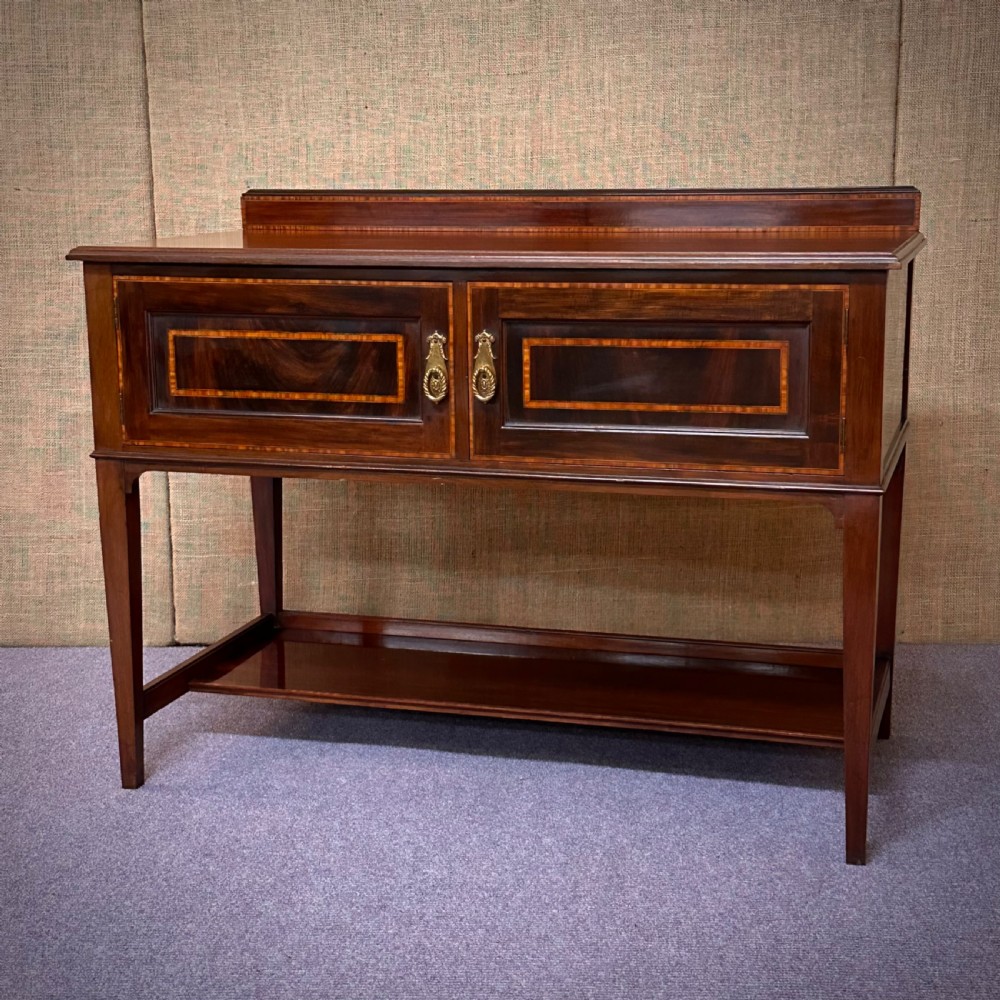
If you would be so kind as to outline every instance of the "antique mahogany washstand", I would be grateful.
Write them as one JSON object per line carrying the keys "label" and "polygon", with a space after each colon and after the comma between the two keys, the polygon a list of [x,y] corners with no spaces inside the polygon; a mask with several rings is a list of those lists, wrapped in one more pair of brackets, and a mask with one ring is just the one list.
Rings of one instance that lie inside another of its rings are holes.
{"label": "antique mahogany washstand", "polygon": [[[841,747],[845,758],[846,858],[865,861],[870,756],[873,736],[889,736],[904,463],[912,259],[921,247],[918,192],[911,188],[845,190],[505,192],[250,191],[242,197],[243,231],[130,246],[76,248],[68,257],[84,261],[101,529],[123,786],[143,784],[143,721],[190,689],[370,706],[628,727]],[[442,480],[673,496],[750,497],[826,505],[843,531],[843,640],[841,649],[772,646],[307,613],[283,606],[282,477]],[[225,638],[143,686],[139,480],[150,469],[250,477],[261,614]]]}

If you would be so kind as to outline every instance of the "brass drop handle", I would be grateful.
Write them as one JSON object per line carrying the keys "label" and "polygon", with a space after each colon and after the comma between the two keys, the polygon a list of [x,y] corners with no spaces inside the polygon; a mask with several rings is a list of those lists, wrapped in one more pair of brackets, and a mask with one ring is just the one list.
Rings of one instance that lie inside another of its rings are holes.
{"label": "brass drop handle", "polygon": [[472,382],[473,392],[476,399],[484,403],[488,402],[494,397],[497,385],[496,372],[494,364],[494,358],[491,347],[495,338],[485,330],[476,336],[475,341],[477,349],[473,367]]}
{"label": "brass drop handle", "polygon": [[427,399],[436,404],[441,402],[447,396],[448,388],[447,359],[444,352],[445,338],[441,333],[435,330],[428,338],[428,352],[425,364],[425,371],[423,381],[423,392]]}

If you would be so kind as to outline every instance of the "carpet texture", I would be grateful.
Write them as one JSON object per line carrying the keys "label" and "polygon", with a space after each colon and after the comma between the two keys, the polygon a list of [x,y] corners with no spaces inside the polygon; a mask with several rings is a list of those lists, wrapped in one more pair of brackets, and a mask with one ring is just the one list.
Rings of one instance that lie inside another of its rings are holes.
{"label": "carpet texture", "polygon": [[[752,1000],[756,998],[996,998],[1000,993],[998,802],[1000,739],[991,713],[1000,696],[996,647],[905,647],[900,655],[895,737],[875,749],[869,866],[855,869],[842,864],[841,758],[838,752],[617,731],[331,708],[193,694],[170,706],[147,723],[147,784],[133,793],[118,788],[107,652],[99,649],[0,649],[0,995],[4,1000],[128,998],[331,1000],[476,998]],[[177,648],[149,651],[148,666],[157,673],[187,655]]]}

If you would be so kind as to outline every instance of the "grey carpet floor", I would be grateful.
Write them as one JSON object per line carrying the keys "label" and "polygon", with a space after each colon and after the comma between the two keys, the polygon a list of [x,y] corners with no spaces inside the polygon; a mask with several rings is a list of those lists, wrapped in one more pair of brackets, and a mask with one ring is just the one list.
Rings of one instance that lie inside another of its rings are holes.
{"label": "grey carpet floor", "polygon": [[[193,693],[147,722],[147,785],[132,793],[119,788],[107,652],[93,649],[0,649],[0,998],[350,1000],[421,998],[615,998],[873,998],[1000,998],[1000,753],[1000,653],[989,647],[912,647],[901,650],[894,738],[875,749],[869,866],[842,864],[841,757],[833,751],[580,728],[330,708]],[[189,651],[150,650],[150,672],[162,671]]]}

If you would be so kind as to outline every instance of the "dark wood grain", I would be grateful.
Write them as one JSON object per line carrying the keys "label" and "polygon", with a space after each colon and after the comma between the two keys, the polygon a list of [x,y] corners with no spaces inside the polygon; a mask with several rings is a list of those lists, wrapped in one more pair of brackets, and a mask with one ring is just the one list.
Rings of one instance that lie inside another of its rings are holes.
{"label": "dark wood grain", "polygon": [[907,294],[909,274],[905,271],[898,271],[887,274],[882,400],[881,452],[884,464],[898,430],[905,418],[903,410],[904,377],[907,349]]}
{"label": "dark wood grain", "polygon": [[405,338],[403,333],[376,333],[226,329],[218,330],[171,328],[167,330],[167,371],[153,376],[166,397],[160,408],[229,408],[237,411],[266,412],[280,407],[279,413],[306,410],[299,404],[320,404],[307,412],[338,412],[336,407],[322,406],[329,403],[400,404],[406,399],[405,368]]}
{"label": "dark wood grain", "polygon": [[251,477],[251,490],[258,583],[259,605],[262,614],[279,614],[283,606],[283,559],[282,480],[275,477]]}
{"label": "dark wood grain", "polygon": [[243,229],[370,229],[374,228],[508,230],[573,230],[744,229],[835,227],[894,227],[916,229],[919,223],[919,194],[914,188],[870,189],[841,190],[835,198],[830,190],[690,191],[405,191],[247,191],[242,198]]}
{"label": "dark wood grain", "polygon": [[420,390],[428,339],[434,331],[451,334],[451,284],[441,282],[336,280],[331,278],[265,278],[243,272],[229,277],[148,275],[119,277],[114,280],[123,378],[122,409],[126,440],[189,447],[285,447],[323,452],[449,457],[454,451],[453,394],[435,405]]}
{"label": "dark wood grain", "polygon": [[143,718],[148,718],[191,690],[192,681],[202,676],[207,672],[233,667],[259,650],[273,639],[276,631],[274,615],[263,614],[236,629],[221,639],[203,649],[145,685],[143,689]]}
{"label": "dark wood grain", "polygon": [[121,462],[98,461],[96,467],[104,571],[122,786],[126,788],[138,788],[144,781],[143,751],[144,743],[143,719],[145,714],[143,696],[142,585],[140,497],[138,479],[127,482]]}
{"label": "dark wood grain", "polygon": [[875,688],[875,663],[877,645],[881,504],[880,496],[855,496],[844,497],[843,638],[843,732],[845,752],[845,799],[846,859],[849,864],[864,864],[866,859],[868,796]]}
{"label": "dark wood grain", "polygon": [[846,398],[844,432],[847,473],[850,478],[869,481],[880,480],[884,473],[881,448],[882,428],[883,364],[885,355],[884,326],[886,311],[885,284],[852,287],[848,320],[847,382],[845,386]]}
{"label": "dark wood grain", "polygon": [[[805,341],[809,330],[805,323],[792,329],[682,326],[631,329],[632,337],[583,323],[561,326],[539,323],[514,330],[515,324],[506,324],[508,371],[522,371],[521,393],[510,393],[510,405],[545,411],[580,411],[590,413],[596,423],[627,414],[629,423],[647,426],[647,415],[668,413],[692,416],[713,426],[712,415],[788,415],[787,386],[791,340]],[[559,414],[548,412],[541,419],[552,419]],[[520,358],[512,345],[521,342]]]}
{"label": "dark wood grain", "polygon": [[901,268],[924,246],[924,237],[908,229],[831,229],[818,227],[812,230],[611,232],[589,231],[489,232],[436,230],[408,231],[240,231],[179,238],[158,238],[151,245],[85,246],[74,248],[68,259],[121,264],[172,264],[376,268],[382,267],[467,269],[610,269],[699,271],[734,267],[748,275],[759,269],[803,267],[814,270],[882,271]]}
{"label": "dark wood grain", "polygon": [[486,330],[495,337],[500,361],[501,399],[472,406],[473,456],[511,462],[615,463],[783,471],[791,469],[839,475],[843,467],[840,432],[843,402],[844,317],[849,285],[790,285],[776,273],[773,284],[504,282],[470,284],[470,331]]}
{"label": "dark wood grain", "polygon": [[387,645],[364,636],[329,633],[322,637],[286,631],[273,640],[281,649],[284,681],[276,687],[268,651],[255,652],[234,666],[221,661],[191,682],[195,690],[294,698],[340,704],[642,728],[830,746],[842,744],[841,673],[833,669],[764,665],[751,666],[720,660],[681,660],[593,653],[585,659],[549,647],[505,646],[499,652],[471,641],[441,649],[433,640],[412,640],[406,645]]}
{"label": "dark wood grain", "polygon": [[753,644],[703,640],[683,640],[601,633],[434,621],[285,610],[278,615],[278,623],[288,633],[337,633],[341,642],[351,642],[350,636],[356,636],[359,643],[390,645],[412,639],[433,644],[433,648],[446,649],[451,644],[475,643],[480,647],[510,646],[563,651],[577,659],[586,658],[592,653],[609,660],[615,656],[706,660],[713,659],[808,668],[841,669],[842,663],[841,650],[835,648]]}
{"label": "dark wood grain", "polygon": [[735,500],[752,498],[833,505],[848,487],[853,493],[884,493],[882,483],[858,482],[826,473],[815,474],[796,470],[783,474],[771,469],[629,465],[594,457],[576,464],[540,461],[522,465],[478,458],[476,462],[327,453],[317,450],[289,452],[283,449],[271,455],[248,449],[239,451],[210,447],[167,448],[155,445],[131,445],[122,450],[95,449],[94,457],[120,460],[141,471],[183,471],[237,475],[279,475],[284,478],[378,480],[384,483],[411,483],[415,477],[457,484],[487,485],[529,492],[541,489],[630,494],[665,497],[689,495],[696,489],[700,496]]}
{"label": "dark wood grain", "polygon": [[897,620],[897,608],[903,499],[905,476],[905,448],[899,458],[882,503],[882,518],[880,530],[880,543],[877,634],[876,655],[887,664],[888,689],[886,702],[880,720],[878,735],[879,739],[888,739],[891,734],[893,685]]}
{"label": "dark wood grain", "polygon": [[89,362],[92,391],[92,411],[95,443],[100,447],[121,448],[123,435],[118,378],[118,353],[115,323],[114,295],[112,267],[101,264],[85,264],[84,277],[89,345]]}

